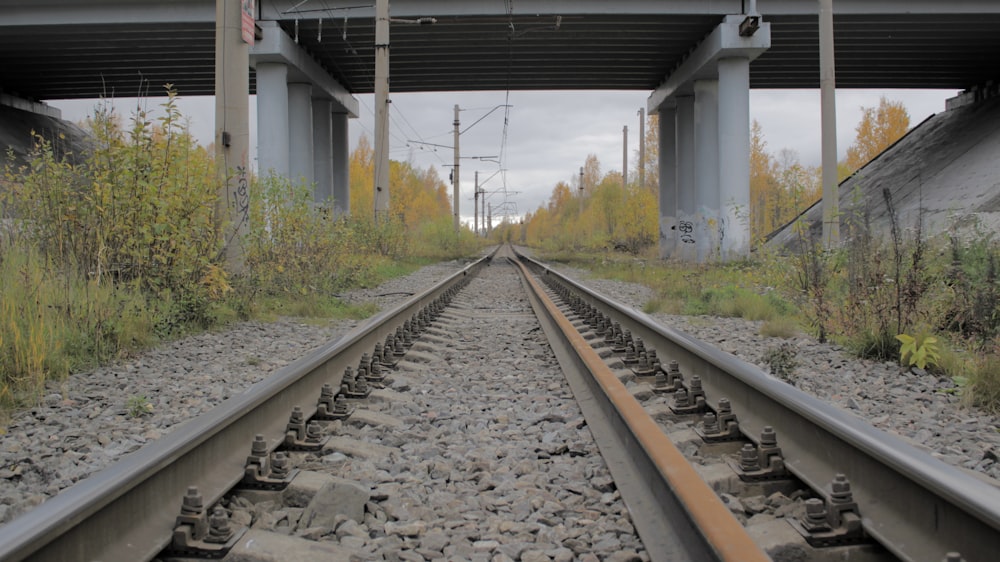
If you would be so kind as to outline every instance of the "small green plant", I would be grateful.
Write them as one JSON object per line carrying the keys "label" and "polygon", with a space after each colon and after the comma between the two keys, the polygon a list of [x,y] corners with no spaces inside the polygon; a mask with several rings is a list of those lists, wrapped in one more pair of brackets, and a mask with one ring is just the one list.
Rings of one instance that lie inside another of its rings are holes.
{"label": "small green plant", "polygon": [[137,418],[152,413],[154,409],[152,404],[146,396],[142,395],[132,395],[127,401],[126,407],[128,415],[133,418]]}
{"label": "small green plant", "polygon": [[763,360],[768,367],[772,375],[793,384],[796,378],[795,371],[798,365],[794,346],[788,342],[784,342],[776,346],[768,348],[764,353]]}
{"label": "small green plant", "polygon": [[992,414],[1000,414],[1000,357],[994,354],[989,354],[977,358],[972,365],[966,382],[967,386],[963,390],[963,398],[967,403],[980,408]]}
{"label": "small green plant", "polygon": [[937,365],[940,359],[940,352],[938,344],[938,339],[934,336],[922,332],[915,337],[907,334],[896,335],[896,339],[901,343],[900,348],[900,362],[910,367],[915,366],[923,370],[929,366],[933,367]]}
{"label": "small green plant", "polygon": [[795,336],[799,331],[799,322],[797,318],[786,316],[781,316],[770,319],[764,322],[759,331],[760,335],[768,337],[791,338]]}

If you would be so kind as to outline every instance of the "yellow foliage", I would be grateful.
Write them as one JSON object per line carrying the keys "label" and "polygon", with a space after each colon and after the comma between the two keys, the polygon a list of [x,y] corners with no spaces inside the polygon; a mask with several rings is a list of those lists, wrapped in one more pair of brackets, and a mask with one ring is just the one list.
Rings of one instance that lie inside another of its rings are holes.
{"label": "yellow foliage", "polygon": [[862,107],[863,114],[861,122],[856,127],[857,136],[855,142],[848,148],[845,163],[847,170],[852,173],[866,164],[903,136],[909,129],[910,118],[902,102],[889,100],[882,95],[878,107]]}

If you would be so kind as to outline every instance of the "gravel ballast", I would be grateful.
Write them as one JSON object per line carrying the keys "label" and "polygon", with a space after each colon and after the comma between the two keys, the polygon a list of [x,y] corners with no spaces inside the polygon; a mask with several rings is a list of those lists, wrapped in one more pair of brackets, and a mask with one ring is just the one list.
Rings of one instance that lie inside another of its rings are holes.
{"label": "gravel ballast", "polygon": [[[303,354],[355,327],[356,321],[335,321],[319,327],[290,319],[271,323],[251,322],[173,342],[116,364],[73,376],[50,386],[40,404],[14,415],[0,440],[0,523],[5,523],[121,456],[170,431],[170,427],[206,411]],[[759,336],[760,323],[730,318],[688,317],[654,314],[655,319],[763,367],[764,351],[788,340],[797,351],[796,386],[920,447],[946,462],[1000,479],[1000,419],[963,406],[951,381],[901,371],[898,365],[855,360],[839,348],[802,336],[786,340]],[[429,267],[376,288],[344,295],[352,302],[376,298],[383,307],[407,298],[407,294],[427,286],[465,265],[454,262]],[[586,272],[556,267],[590,287],[638,309],[654,295],[640,285],[589,278]],[[457,412],[427,404],[423,408],[449,417],[466,407],[474,416],[482,413],[456,403]],[[134,418],[129,409],[138,402],[149,404],[152,411]],[[464,430],[473,434],[491,423],[485,417]],[[460,358],[472,366],[495,358],[471,356]],[[393,483],[398,475],[382,469],[393,477],[391,482],[375,482],[376,486]],[[555,393],[544,387],[535,395]],[[524,329],[512,321],[509,330]],[[497,361],[513,354],[500,352]],[[465,389],[455,385],[455,396]]]}
{"label": "gravel ballast", "polygon": [[[963,405],[960,390],[950,378],[903,369],[895,362],[878,362],[854,358],[839,346],[819,343],[813,338],[803,334],[787,339],[762,336],[759,332],[764,322],[734,318],[674,315],[655,313],[651,317],[661,324],[686,333],[768,371],[766,352],[787,342],[791,345],[797,365],[789,382],[801,390],[846,411],[950,464],[990,477],[993,484],[1000,487],[1000,418]],[[594,278],[585,270],[553,265],[554,269],[602,294],[637,310],[655,296],[649,288],[638,284]]]}
{"label": "gravel ballast", "polygon": [[[89,475],[104,468],[118,458],[169,432],[171,427],[203,413],[264,378],[277,369],[358,326],[357,320],[338,320],[317,325],[294,319],[284,319],[274,322],[244,322],[221,331],[208,332],[178,340],[108,366],[73,375],[63,381],[50,383],[39,405],[14,414],[0,438],[0,524],[5,523]],[[463,261],[452,261],[425,267],[406,277],[390,280],[376,288],[352,290],[342,296],[349,303],[373,302],[382,309],[397,303],[467,265]]]}

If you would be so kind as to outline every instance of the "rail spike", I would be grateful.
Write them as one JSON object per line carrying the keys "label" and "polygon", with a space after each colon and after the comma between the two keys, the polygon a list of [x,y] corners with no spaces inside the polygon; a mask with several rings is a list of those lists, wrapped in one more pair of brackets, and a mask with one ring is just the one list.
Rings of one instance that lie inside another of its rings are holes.
{"label": "rail spike", "polygon": [[788,475],[781,449],[777,444],[777,435],[771,426],[765,426],[762,431],[758,445],[746,444],[740,452],[741,456],[740,461],[729,460],[730,465],[742,481],[753,482],[786,479]]}
{"label": "rail spike", "polygon": [[285,489],[298,472],[298,469],[290,470],[278,463],[273,462],[268,452],[268,446],[262,435],[258,434],[253,441],[251,452],[246,461],[243,478],[238,487],[245,489],[270,490],[276,491]]}
{"label": "rail spike", "polygon": [[844,474],[837,474],[822,495],[822,499],[815,498],[805,501],[806,513],[804,517],[788,519],[791,524],[805,539],[813,547],[831,547],[863,543],[868,539],[864,531],[857,503],[853,501],[850,483]]}
{"label": "rail spike", "polygon": [[312,421],[307,423],[302,410],[300,406],[295,406],[293,410],[286,428],[285,438],[282,444],[285,449],[295,451],[320,451],[330,438],[322,436],[322,428],[318,422]]}
{"label": "rail spike", "polygon": [[695,427],[694,431],[706,442],[722,442],[740,440],[742,436],[736,416],[732,411],[730,401],[726,398],[721,398],[715,412],[706,413],[701,427]]}
{"label": "rail spike", "polygon": [[346,419],[354,412],[355,408],[346,401],[342,394],[334,392],[332,385],[328,384],[324,384],[321,390],[317,405],[317,410],[311,419],[325,421],[330,421]]}
{"label": "rail spike", "polygon": [[196,486],[190,486],[182,501],[181,511],[176,520],[171,543],[167,550],[172,555],[216,559],[224,557],[247,531],[247,527],[232,528],[228,515],[221,506],[216,505],[209,516],[205,508],[203,498]]}

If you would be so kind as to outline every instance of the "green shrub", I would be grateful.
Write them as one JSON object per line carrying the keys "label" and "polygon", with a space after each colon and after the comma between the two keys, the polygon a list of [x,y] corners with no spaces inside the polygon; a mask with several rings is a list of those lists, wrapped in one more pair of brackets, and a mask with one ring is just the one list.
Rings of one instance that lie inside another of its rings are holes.
{"label": "green shrub", "polygon": [[799,322],[797,318],[789,316],[779,316],[765,321],[761,327],[759,333],[766,337],[789,338],[795,337],[799,331]]}
{"label": "green shrub", "polygon": [[968,404],[979,407],[992,414],[1000,414],[1000,356],[993,354],[980,355],[974,362],[968,374],[966,387],[963,396]]}

